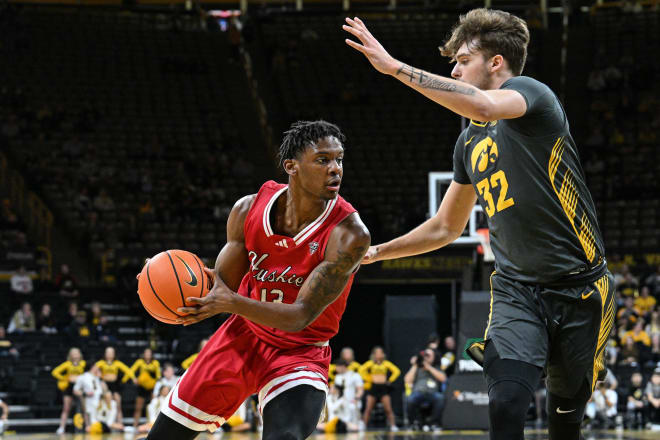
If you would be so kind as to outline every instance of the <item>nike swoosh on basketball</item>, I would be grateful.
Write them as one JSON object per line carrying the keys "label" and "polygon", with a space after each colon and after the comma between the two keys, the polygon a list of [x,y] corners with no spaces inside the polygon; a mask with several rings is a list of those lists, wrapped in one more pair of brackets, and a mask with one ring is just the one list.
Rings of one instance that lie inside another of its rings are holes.
{"label": "nike swoosh on basketball", "polygon": [[568,410],[561,410],[558,406],[556,410],[556,411],[558,414],[562,414],[574,412],[575,410],[576,409]]}
{"label": "nike swoosh on basketball", "polygon": [[186,268],[191,278],[190,282],[189,280],[185,282],[192,287],[193,287],[197,286],[198,281],[196,276],[192,270],[189,266],[182,258],[177,255],[177,256],[184,265]]}
{"label": "nike swoosh on basketball", "polygon": [[593,288],[591,291],[586,294],[583,293],[582,296],[581,296],[583,300],[585,300],[591,296],[593,294],[594,290]]}

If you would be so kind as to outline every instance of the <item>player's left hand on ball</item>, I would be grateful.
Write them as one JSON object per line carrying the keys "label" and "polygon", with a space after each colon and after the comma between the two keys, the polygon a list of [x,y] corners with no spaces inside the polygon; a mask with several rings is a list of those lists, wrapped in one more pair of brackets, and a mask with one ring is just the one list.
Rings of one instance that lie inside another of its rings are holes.
{"label": "player's left hand on ball", "polygon": [[196,323],[215,315],[225,312],[230,312],[230,306],[232,302],[232,298],[235,293],[229,289],[221,279],[215,276],[215,272],[211,269],[204,267],[204,271],[211,279],[215,279],[213,287],[205,297],[190,297],[186,298],[186,303],[192,306],[178,308],[177,312],[187,314],[177,319],[177,323],[183,324],[185,326]]}
{"label": "player's left hand on ball", "polygon": [[362,45],[350,39],[345,40],[346,44],[364,54],[375,69],[382,73],[392,75],[399,69],[399,62],[391,56],[373,35],[369,31],[363,21],[357,17],[353,19],[347,17],[345,20],[347,24],[342,26],[343,29],[359,39]]}

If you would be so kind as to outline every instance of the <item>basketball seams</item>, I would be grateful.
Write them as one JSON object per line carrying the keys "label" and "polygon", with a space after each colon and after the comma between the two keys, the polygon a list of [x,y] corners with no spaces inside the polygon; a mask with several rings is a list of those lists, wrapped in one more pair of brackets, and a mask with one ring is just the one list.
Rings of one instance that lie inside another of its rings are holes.
{"label": "basketball seams", "polygon": [[177,282],[180,292],[182,303],[182,307],[186,307],[185,299],[184,296],[181,285],[175,265],[169,251],[165,251],[170,261],[175,275],[177,280]]}
{"label": "basketball seams", "polygon": [[[159,296],[156,292],[151,281],[149,270],[150,263],[147,263],[146,271],[149,284],[154,295],[158,300],[164,307],[178,318],[182,316],[180,315],[179,315],[175,312],[171,310],[168,306]],[[147,312],[151,313],[148,309],[147,307]]]}
{"label": "basketball seams", "polygon": [[164,317],[157,314],[146,308],[144,309],[154,318],[162,322],[170,324],[176,324],[176,321],[170,318]]}

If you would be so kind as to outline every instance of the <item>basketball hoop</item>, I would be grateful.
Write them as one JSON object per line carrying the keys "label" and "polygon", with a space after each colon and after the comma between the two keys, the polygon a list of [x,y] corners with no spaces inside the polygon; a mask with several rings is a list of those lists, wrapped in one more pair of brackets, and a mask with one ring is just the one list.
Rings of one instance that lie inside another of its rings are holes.
{"label": "basketball hoop", "polygon": [[479,240],[481,244],[477,246],[477,252],[481,255],[483,255],[483,262],[494,262],[494,255],[490,243],[490,237],[488,228],[482,228],[476,230]]}

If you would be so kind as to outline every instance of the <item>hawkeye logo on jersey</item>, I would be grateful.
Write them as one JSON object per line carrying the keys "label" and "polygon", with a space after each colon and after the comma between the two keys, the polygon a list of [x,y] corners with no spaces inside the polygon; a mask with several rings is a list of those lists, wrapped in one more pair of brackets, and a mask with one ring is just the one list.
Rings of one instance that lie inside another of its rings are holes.
{"label": "hawkeye logo on jersey", "polygon": [[487,137],[475,145],[471,153],[471,165],[473,173],[479,172],[482,173],[488,168],[490,164],[496,164],[499,154],[498,147],[491,137]]}
{"label": "hawkeye logo on jersey", "polygon": [[266,268],[262,269],[260,266],[262,263],[265,264],[265,260],[270,256],[266,253],[260,256],[255,251],[249,251],[248,255],[251,262],[251,272],[253,273],[253,277],[258,281],[265,282],[278,282],[293,285],[300,288],[304,282],[304,278],[293,273],[289,274],[292,268],[290,265],[281,271],[275,270],[270,270]]}

